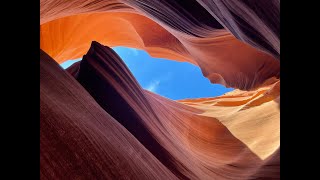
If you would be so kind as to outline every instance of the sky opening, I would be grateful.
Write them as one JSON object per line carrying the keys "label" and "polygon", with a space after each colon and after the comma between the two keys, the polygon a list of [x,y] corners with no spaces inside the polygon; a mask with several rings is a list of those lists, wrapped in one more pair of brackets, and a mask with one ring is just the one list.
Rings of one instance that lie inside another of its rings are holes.
{"label": "sky opening", "polygon": [[[122,47],[114,47],[113,49],[122,59],[143,88],[173,100],[177,100],[191,98],[213,97],[222,95],[234,89],[232,88],[227,88],[219,84],[211,84],[209,80],[203,76],[199,67],[187,62],[180,62],[159,58],[153,58],[145,51],[132,48]],[[60,65],[65,69],[81,59],[72,60],[66,61]]]}

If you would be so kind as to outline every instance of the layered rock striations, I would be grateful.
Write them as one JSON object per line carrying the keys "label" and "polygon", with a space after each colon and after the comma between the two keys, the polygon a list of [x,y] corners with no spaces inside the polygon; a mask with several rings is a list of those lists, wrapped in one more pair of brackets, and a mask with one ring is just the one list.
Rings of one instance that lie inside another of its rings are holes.
{"label": "layered rock striations", "polygon": [[[40,113],[40,179],[280,179],[280,79],[279,0],[264,1],[200,0],[170,1],[132,0],[72,0],[68,1],[56,0],[40,0],[40,8]],[[119,56],[109,46],[127,46],[145,50],[152,56],[193,63],[201,68],[203,75],[213,83],[219,83],[237,89],[218,97],[193,99],[174,101],[142,89]],[[64,70],[58,64],[67,60],[83,57],[81,61]]]}
{"label": "layered rock striations", "polygon": [[200,67],[204,75],[213,83],[217,83],[244,90],[250,90],[258,87],[268,79],[274,77],[279,77],[279,57],[280,53],[279,28],[279,1],[273,0],[269,2],[261,1],[236,1],[228,0],[200,1],[193,0],[181,1],[125,1],[113,1],[81,0],[62,1],[42,0],[40,12],[40,47],[59,63],[71,59],[80,58],[89,49],[90,43],[94,40],[109,46],[127,46],[145,50],[153,56],[182,61],[190,62]]}
{"label": "layered rock striations", "polygon": [[[279,110],[272,98],[266,96],[279,97],[272,90],[276,88],[277,82],[271,87],[267,86],[255,92],[234,92],[221,97],[204,99],[186,100],[176,102],[142,89],[120,58],[112,49],[93,42],[91,48],[81,61],[71,66],[68,70],[74,79],[64,71],[49,57],[43,53],[41,60],[41,97],[41,162],[41,174],[44,179],[72,177],[101,178],[109,178],[113,177],[139,179],[162,179],[166,176],[170,179],[236,179],[279,178]],[[155,163],[146,169],[140,163]],[[257,115],[263,109],[268,109],[265,115]],[[256,118],[247,117],[247,113],[256,114]],[[133,158],[132,162],[127,159],[128,155]],[[63,168],[64,164],[69,164],[69,168]],[[138,164],[134,158],[141,158]],[[52,166],[59,163],[60,167]],[[117,159],[123,163],[117,164]]]}
{"label": "layered rock striations", "polygon": [[42,51],[40,51],[40,179],[47,179],[134,179],[176,179],[176,177],[162,164],[130,133],[107,112],[103,110],[84,88],[69,74],[62,69],[52,58]]}

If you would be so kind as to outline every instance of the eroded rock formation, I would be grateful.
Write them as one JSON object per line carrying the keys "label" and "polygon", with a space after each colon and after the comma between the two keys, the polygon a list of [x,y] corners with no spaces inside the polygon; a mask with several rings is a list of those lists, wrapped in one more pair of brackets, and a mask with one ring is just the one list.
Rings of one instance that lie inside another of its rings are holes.
{"label": "eroded rock formation", "polygon": [[[277,83],[270,87],[261,88],[256,92],[234,92],[222,97],[181,101],[178,103],[142,89],[120,58],[112,49],[93,42],[90,49],[80,62],[75,64],[69,68],[70,73],[74,75],[78,82],[65,72],[49,57],[41,52],[41,85],[40,89],[41,133],[41,174],[43,178],[72,178],[81,177],[97,179],[128,177],[135,179],[213,179],[240,179],[263,178],[275,178],[279,176],[279,110],[272,98],[265,96],[279,96],[275,93],[269,93],[265,91],[276,88]],[[248,113],[257,117],[248,117]],[[267,114],[258,115],[262,111]],[[64,168],[66,163],[68,167]]]}
{"label": "eroded rock formation", "polygon": [[[51,56],[60,63],[66,60],[80,58],[89,49],[90,43],[94,40],[109,46],[127,46],[145,50],[153,56],[182,61],[187,61],[199,66],[206,77],[213,83],[217,83],[236,88],[246,90],[254,89],[270,78],[279,76],[280,65],[278,60],[280,52],[279,29],[279,1],[272,0],[268,3],[262,0],[258,1],[251,1],[235,2],[231,0],[195,1],[197,0],[175,1],[156,1],[152,0],[136,1],[120,1],[72,0],[68,1],[54,0],[41,0],[40,18],[40,47]],[[249,45],[260,48],[255,49]]]}
{"label": "eroded rock formation", "polygon": [[[279,1],[275,0],[266,1],[200,0],[170,1],[132,0],[72,0],[68,1],[56,0],[40,0],[40,8],[40,93],[40,171],[41,179],[201,179],[279,179],[280,152],[280,80]],[[237,89],[219,97],[173,101],[142,89],[118,55],[107,46],[125,46],[143,49],[153,56],[192,63],[200,67],[204,75],[213,83],[219,83]],[[82,61],[74,64],[65,71],[57,64],[67,60],[83,57]]]}

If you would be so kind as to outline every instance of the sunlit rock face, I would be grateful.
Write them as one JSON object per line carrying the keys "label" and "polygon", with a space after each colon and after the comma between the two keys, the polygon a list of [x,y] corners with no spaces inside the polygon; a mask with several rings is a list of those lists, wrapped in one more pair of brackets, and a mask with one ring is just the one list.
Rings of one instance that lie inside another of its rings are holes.
{"label": "sunlit rock face", "polygon": [[[280,80],[279,1],[188,0],[184,1],[140,1],[130,0],[114,1],[74,0],[66,1],[40,0],[40,8],[40,113],[40,179],[280,179]],[[200,67],[204,75],[213,83],[218,83],[237,89],[218,97],[180,100],[174,101],[142,89],[119,56],[109,46],[126,46],[146,50],[151,56],[192,63]],[[81,61],[64,70],[58,64],[70,59],[81,58]]]}
{"label": "sunlit rock face", "polygon": [[198,1],[193,0],[179,1],[156,1],[152,0],[140,1],[112,1],[72,0],[68,1],[52,0],[42,0],[40,12],[40,47],[57,61],[61,63],[66,60],[79,58],[89,49],[91,41],[95,40],[110,47],[117,46],[126,46],[146,50],[150,55],[180,61],[187,61],[199,66],[205,76],[213,83],[219,83],[227,86],[244,90],[250,90],[258,87],[270,78],[280,76],[279,49],[280,44],[279,37],[279,1],[246,1],[236,2],[232,0],[222,1]]}

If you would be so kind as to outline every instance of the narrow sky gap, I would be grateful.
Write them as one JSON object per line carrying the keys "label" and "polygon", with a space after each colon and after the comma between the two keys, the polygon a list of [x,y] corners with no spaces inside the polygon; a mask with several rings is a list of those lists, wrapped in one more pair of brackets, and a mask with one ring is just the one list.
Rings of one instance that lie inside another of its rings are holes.
{"label": "narrow sky gap", "polygon": [[[200,68],[192,64],[185,62],[179,62],[158,58],[153,58],[145,51],[132,48],[122,47],[115,47],[113,48],[126,64],[141,86],[145,89],[153,92],[165,97],[175,100],[190,98],[213,97],[222,95],[225,93],[233,90],[233,88],[227,88],[219,84],[211,84],[209,80],[202,75]],[[81,60],[81,58],[79,59],[66,61],[60,65],[65,69],[74,63]]]}

